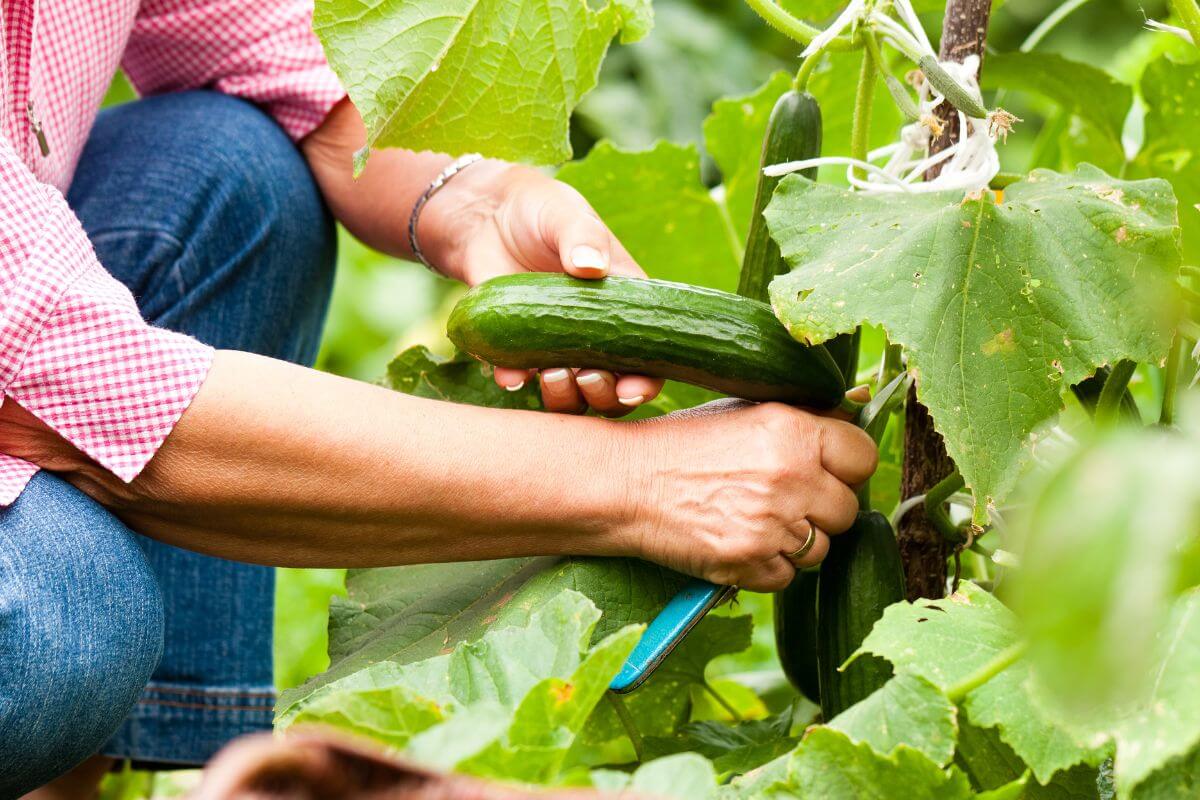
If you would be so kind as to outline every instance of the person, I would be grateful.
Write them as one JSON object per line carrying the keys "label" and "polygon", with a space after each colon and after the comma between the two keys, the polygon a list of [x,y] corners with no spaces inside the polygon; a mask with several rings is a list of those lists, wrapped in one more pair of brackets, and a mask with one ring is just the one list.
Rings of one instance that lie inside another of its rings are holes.
{"label": "person", "polygon": [[[489,160],[470,163],[448,179],[451,155],[393,150],[374,152],[362,177],[352,178],[352,153],[366,141],[362,119],[325,62],[304,0],[235,4],[209,0],[13,0],[4,4],[4,97],[0,124],[0,796],[87,797],[114,758],[157,767],[200,764],[231,737],[270,726],[272,570],[263,565],[364,566],[554,554],[637,556],[722,583],[766,591],[784,587],[797,567],[817,563],[857,511],[852,486],[872,474],[876,451],[867,436],[846,422],[770,403],[622,425],[609,419],[655,396],[658,381],[597,370],[495,371],[502,386],[538,380],[547,409],[593,416],[496,410],[426,400],[310,370],[330,290],[336,219],[366,244],[395,256],[414,257],[413,244],[440,273],[473,284],[507,272],[563,270],[582,279],[642,272],[578,193],[530,168]],[[97,113],[109,80],[119,63],[144,99]],[[408,222],[424,196],[412,238]]]}

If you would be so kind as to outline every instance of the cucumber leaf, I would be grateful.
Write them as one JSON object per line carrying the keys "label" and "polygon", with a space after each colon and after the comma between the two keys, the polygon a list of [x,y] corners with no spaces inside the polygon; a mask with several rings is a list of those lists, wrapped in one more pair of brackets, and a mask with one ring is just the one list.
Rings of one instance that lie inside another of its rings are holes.
{"label": "cucumber leaf", "polygon": [[[1118,791],[1124,794],[1139,786],[1156,772],[1164,768],[1178,775],[1166,782],[1181,785],[1189,782],[1193,789],[1200,784],[1200,772],[1195,771],[1200,762],[1191,752],[1200,746],[1200,651],[1200,587],[1186,593],[1175,603],[1170,619],[1164,627],[1156,651],[1161,657],[1154,670],[1143,675],[1150,684],[1150,694],[1136,711],[1118,724],[1115,734],[1117,748],[1114,772]],[[1164,788],[1159,796],[1171,797]]]}
{"label": "cucumber leaf", "polygon": [[1196,135],[1200,120],[1200,63],[1177,63],[1164,56],[1150,63],[1143,74],[1140,90],[1146,109],[1143,146],[1132,166],[1132,174],[1163,177],[1171,181],[1180,204],[1180,222],[1183,229],[1184,253],[1188,264],[1200,263],[1200,148]]}
{"label": "cucumber leaf", "polygon": [[1137,429],[1117,432],[1088,444],[1034,490],[1025,519],[1017,527],[1024,541],[1017,543],[1022,567],[1011,576],[1010,596],[1031,640],[1031,655],[1041,682],[1068,717],[1082,724],[1091,721],[1103,728],[1119,708],[1143,701],[1148,675],[1153,673],[1158,655],[1156,646],[1180,589],[1200,581],[1200,488],[1195,477],[1200,471],[1200,434]]}
{"label": "cucumber leaf", "polygon": [[722,174],[726,210],[738,235],[739,243],[744,244],[749,228],[759,176],[761,153],[768,121],[777,99],[791,88],[792,78],[787,72],[777,71],[762,86],[743,96],[722,98],[713,104],[712,112],[703,124],[705,146]]}
{"label": "cucumber leaf", "polygon": [[944,770],[922,753],[904,746],[898,747],[891,756],[881,756],[868,744],[855,744],[847,735],[821,725],[810,730],[793,757],[788,780],[800,796],[829,800],[893,800],[897,787],[903,787],[903,796],[911,800],[954,800],[971,798],[973,793],[965,775],[955,767]]}
{"label": "cucumber leaf", "polygon": [[938,688],[923,678],[909,673],[900,673],[868,697],[844,711],[828,723],[829,727],[846,734],[854,743],[867,743],[879,754],[889,756],[901,745],[919,751],[939,765],[944,767],[953,758],[957,733],[957,713],[955,707]]}
{"label": "cucumber leaf", "polygon": [[458,643],[450,652],[406,664],[384,661],[332,684],[292,716],[291,723],[315,722],[333,725],[382,740],[424,764],[477,775],[545,783],[557,780],[573,740],[641,635],[641,627],[627,626],[593,647],[590,643],[600,612],[584,595],[565,590],[533,612],[523,626],[493,627],[479,641]]}
{"label": "cucumber leaf", "polygon": [[1041,169],[1007,189],[1000,204],[987,192],[977,197],[953,191],[918,195],[864,196],[789,175],[780,185],[766,212],[770,230],[794,270],[771,283],[771,299],[778,315],[798,340],[822,342],[862,324],[881,324],[891,340],[904,346],[922,399],[976,500],[975,522],[986,523],[988,506],[1002,501],[1013,488],[1036,440],[1035,432],[1059,412],[1062,390],[1121,358],[1158,363],[1166,356],[1171,334],[1171,303],[1180,263],[1175,199],[1165,180],[1121,181],[1087,164],[1068,176]]}
{"label": "cucumber leaf", "polygon": [[633,773],[627,787],[631,794],[684,800],[708,800],[716,796],[717,783],[713,765],[700,754],[684,753],[655,760],[642,765]]}
{"label": "cucumber leaf", "polygon": [[[858,653],[870,653],[889,660],[898,674],[910,674],[922,677],[942,691],[949,691],[1022,640],[1017,616],[992,595],[970,582],[962,584],[959,592],[941,600],[922,600],[890,606],[863,643]],[[967,694],[963,703],[976,725],[997,727],[1000,738],[1019,755],[1043,783],[1056,772],[1080,763],[1097,763],[1105,755],[1105,750],[1077,743],[1071,733],[1048,715],[1037,701],[1036,687],[1031,686],[1028,662],[1018,661]]]}
{"label": "cucumber leaf", "polygon": [[301,705],[316,702],[335,682],[349,679],[381,661],[397,667],[428,660],[461,642],[479,641],[493,626],[525,625],[535,611],[570,589],[591,599],[603,613],[593,635],[602,638],[632,623],[644,623],[653,617],[685,581],[685,577],[645,562],[631,559],[525,558],[490,561],[352,570],[347,575],[347,598],[334,598],[330,611],[330,669],[299,687],[281,694],[277,707],[277,722],[287,724]]}
{"label": "cucumber leaf", "polygon": [[312,26],[323,43],[328,60],[366,122],[369,147],[396,147],[457,153],[476,151],[498,158],[546,164],[563,162],[572,154],[567,132],[570,114],[584,94],[595,86],[601,62],[611,40],[619,34],[623,42],[637,41],[653,27],[649,0],[615,0],[595,9],[583,0],[520,0],[508,3],[487,0],[322,0],[316,3]]}
{"label": "cucumber leaf", "polygon": [[625,151],[608,142],[598,143],[584,159],[565,165],[556,177],[580,191],[649,277],[734,291],[740,266],[740,247],[723,210],[700,181],[700,156],[694,145],[679,145],[664,141],[645,151]]}

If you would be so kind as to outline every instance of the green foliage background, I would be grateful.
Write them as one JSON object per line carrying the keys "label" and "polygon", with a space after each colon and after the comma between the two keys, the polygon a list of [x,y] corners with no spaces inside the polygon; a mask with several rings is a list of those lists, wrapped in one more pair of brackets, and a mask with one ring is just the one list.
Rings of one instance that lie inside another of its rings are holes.
{"label": "green foliage background", "polygon": [[[647,148],[660,138],[697,145],[701,182],[710,187],[719,177],[712,156],[703,151],[702,126],[716,98],[750,92],[777,69],[794,69],[793,45],[766,27],[738,0],[656,0],[657,28],[649,38],[629,46],[614,46],[604,64],[597,88],[583,99],[572,120],[570,135],[576,158],[583,158],[602,137],[630,149]],[[338,276],[318,367],[335,373],[366,380],[378,380],[394,355],[412,344],[424,344],[437,353],[448,354],[442,321],[461,289],[415,265],[381,256],[341,234]],[[1039,47],[1039,54],[1055,54],[1105,67],[1113,76],[1136,87],[1143,67],[1155,53],[1176,46],[1169,37],[1138,33],[1144,17],[1165,18],[1164,3],[1133,0],[1095,0],[1059,28]],[[1058,110],[1064,100],[1013,90],[1005,103],[1041,135],[1016,136],[1002,152],[1006,171],[1024,172],[1035,166],[1062,168],[1085,159],[1117,172],[1123,160],[1119,138],[1104,120]],[[341,570],[279,570],[276,617],[276,682],[280,689],[292,687],[328,667],[326,632],[329,596],[344,591]],[[758,696],[746,690],[739,712],[757,718],[779,710],[770,700],[773,691],[786,698],[774,658],[769,599],[743,592],[739,612],[754,616],[754,641],[747,651],[715,660],[709,674],[725,696],[739,704],[738,690],[752,674]],[[1013,50],[1059,1],[1055,0],[1009,0],[994,20],[989,42],[999,51]],[[826,140],[834,153],[848,141],[852,82],[834,80],[837,65],[813,77],[826,116]],[[900,456],[893,437],[885,442],[878,492],[894,486]],[[881,91],[875,129],[880,143],[891,139],[897,117]],[[1156,403],[1155,371],[1144,371],[1132,388],[1148,408]],[[861,367],[874,367],[881,354],[881,336],[868,330]],[[809,0],[784,0],[794,11],[842,4]],[[116,81],[107,102],[120,102],[133,98],[126,83]],[[830,735],[822,747],[832,753],[849,752],[850,743]],[[969,707],[971,716],[991,725],[983,700]],[[942,758],[937,736],[931,733],[928,756],[938,763]],[[891,508],[895,497],[874,497],[876,507]],[[870,737],[867,731],[843,731],[857,740]],[[1007,73],[1006,86],[1020,85],[1020,76]],[[821,175],[823,182],[838,182],[836,171]],[[928,691],[927,685],[915,683],[904,691]],[[960,737],[970,732],[969,721],[962,720]],[[768,707],[750,708],[761,696]],[[1125,135],[1141,135],[1136,123]],[[1015,733],[1008,746],[1018,747],[1020,739]]]}

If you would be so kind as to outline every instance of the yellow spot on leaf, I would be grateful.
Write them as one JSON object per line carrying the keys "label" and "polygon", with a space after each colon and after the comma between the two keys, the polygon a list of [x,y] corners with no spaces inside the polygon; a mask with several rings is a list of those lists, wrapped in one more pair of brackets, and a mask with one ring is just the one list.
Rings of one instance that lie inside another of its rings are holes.
{"label": "yellow spot on leaf", "polygon": [[550,690],[556,704],[560,706],[570,701],[573,696],[575,689],[572,683],[564,683],[554,687]]}
{"label": "yellow spot on leaf", "polygon": [[1012,328],[1008,328],[997,334],[981,346],[981,350],[984,355],[994,355],[998,353],[1006,353],[1011,352],[1015,349],[1014,334]]}

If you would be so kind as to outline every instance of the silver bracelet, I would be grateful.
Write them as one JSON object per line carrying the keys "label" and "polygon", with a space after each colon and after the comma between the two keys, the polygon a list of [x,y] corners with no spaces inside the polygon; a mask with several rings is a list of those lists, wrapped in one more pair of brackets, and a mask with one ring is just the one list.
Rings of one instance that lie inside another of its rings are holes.
{"label": "silver bracelet", "polygon": [[413,207],[408,224],[408,232],[410,248],[417,260],[436,274],[441,275],[427,259],[420,247],[417,235],[417,229],[421,211],[430,199],[454,176],[470,165],[484,158],[480,153],[471,153],[459,157],[443,169],[432,181],[418,199]]}

